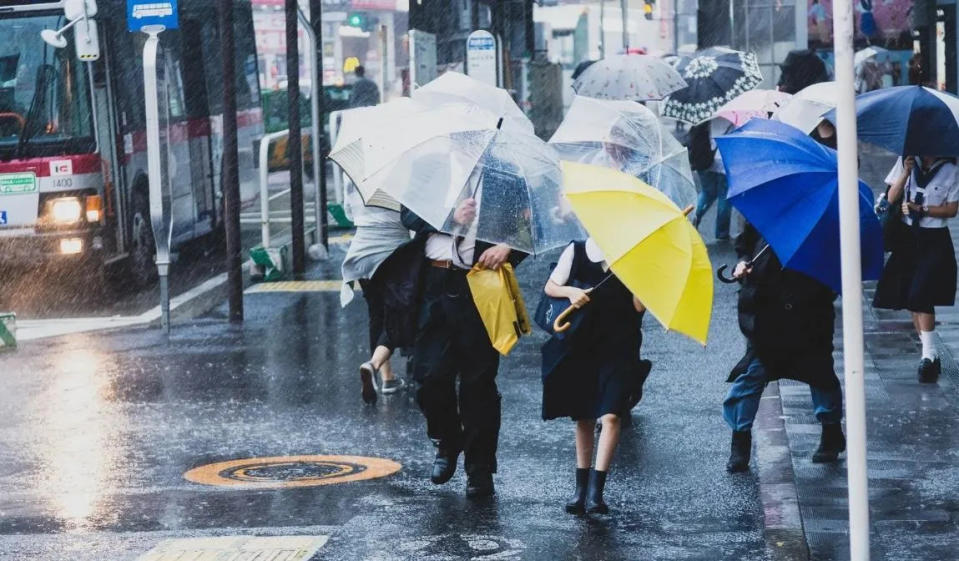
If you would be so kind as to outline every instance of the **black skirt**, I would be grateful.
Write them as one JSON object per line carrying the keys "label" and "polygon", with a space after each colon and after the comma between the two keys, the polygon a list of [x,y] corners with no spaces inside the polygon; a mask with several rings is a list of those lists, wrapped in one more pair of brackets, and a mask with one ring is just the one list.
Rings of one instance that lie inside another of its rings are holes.
{"label": "black skirt", "polygon": [[906,309],[912,312],[933,313],[935,306],[954,306],[957,286],[957,263],[949,229],[944,228],[915,228],[908,231],[909,240],[893,250],[886,264],[878,284],[873,303],[874,307],[885,309]]}

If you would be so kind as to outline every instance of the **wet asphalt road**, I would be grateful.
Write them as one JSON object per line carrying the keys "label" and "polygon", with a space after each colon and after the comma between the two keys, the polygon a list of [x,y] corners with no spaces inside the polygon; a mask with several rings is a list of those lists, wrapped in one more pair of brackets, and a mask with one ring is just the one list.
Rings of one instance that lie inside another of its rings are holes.
{"label": "wet asphalt road", "polygon": [[[465,500],[462,469],[447,486],[435,487],[426,480],[433,454],[421,416],[408,393],[382,398],[374,408],[361,404],[356,369],[366,350],[365,306],[360,301],[341,311],[336,291],[246,295],[247,321],[241,328],[224,324],[222,307],[206,319],[176,327],[169,341],[156,330],[82,334],[24,344],[18,352],[0,356],[0,560],[133,560],[167,537],[248,534],[330,535],[317,559],[551,559],[764,560],[763,521],[755,474],[728,476],[724,471],[729,435],[720,413],[726,374],[744,347],[734,320],[734,288],[719,284],[707,348],[663,330],[648,316],[643,353],[655,363],[643,400],[634,411],[613,468],[607,494],[614,515],[591,521],[564,514],[562,505],[571,490],[574,463],[572,422],[540,420],[539,334],[525,339],[501,365],[499,381],[504,413],[495,499],[473,503]],[[400,472],[382,479],[285,490],[236,490],[191,483],[182,476],[190,468],[222,460],[302,454],[345,454],[388,458],[403,464]],[[550,259],[525,262],[519,270],[528,305],[534,307]],[[733,261],[728,244],[711,244],[713,264]],[[336,278],[336,267],[326,264],[313,271],[314,278]]]}

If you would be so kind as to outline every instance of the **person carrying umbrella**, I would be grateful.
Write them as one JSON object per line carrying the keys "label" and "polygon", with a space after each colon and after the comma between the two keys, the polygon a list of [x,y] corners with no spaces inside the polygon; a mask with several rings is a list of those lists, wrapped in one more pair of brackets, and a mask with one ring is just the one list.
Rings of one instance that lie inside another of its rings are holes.
{"label": "person carrying umbrella", "polygon": [[876,308],[909,310],[922,347],[918,376],[919,383],[936,383],[941,371],[941,364],[935,340],[935,306],[954,306],[957,280],[957,264],[947,221],[957,215],[959,208],[959,180],[955,158],[945,158],[909,156],[898,160],[885,179],[887,186],[887,198],[892,204],[901,206],[901,216],[891,216],[890,220],[901,220],[908,227],[899,229],[897,239],[879,281],[873,303]]}
{"label": "person carrying umbrella", "polygon": [[[569,338],[555,334],[543,347],[543,396],[542,413],[544,420],[568,416],[575,422],[576,464],[576,485],[574,495],[564,507],[569,514],[607,514],[609,509],[603,498],[607,475],[620,436],[621,420],[641,398],[643,385],[652,364],[640,359],[641,328],[645,307],[610,270],[602,251],[591,237],[583,241],[574,241],[565,249],[547,282],[544,291],[550,298],[565,298],[577,308],[589,305],[580,313],[586,316]],[[601,432],[597,449],[594,430],[597,420],[601,421]],[[594,448],[596,452],[595,468],[591,470]]]}

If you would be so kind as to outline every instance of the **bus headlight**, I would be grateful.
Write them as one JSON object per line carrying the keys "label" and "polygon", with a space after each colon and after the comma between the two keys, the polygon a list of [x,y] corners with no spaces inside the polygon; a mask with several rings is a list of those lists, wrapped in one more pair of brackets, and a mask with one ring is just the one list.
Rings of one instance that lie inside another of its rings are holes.
{"label": "bus headlight", "polygon": [[83,210],[82,206],[78,198],[72,197],[65,197],[52,200],[50,208],[51,210],[51,215],[54,222],[63,224],[72,223],[79,221]]}

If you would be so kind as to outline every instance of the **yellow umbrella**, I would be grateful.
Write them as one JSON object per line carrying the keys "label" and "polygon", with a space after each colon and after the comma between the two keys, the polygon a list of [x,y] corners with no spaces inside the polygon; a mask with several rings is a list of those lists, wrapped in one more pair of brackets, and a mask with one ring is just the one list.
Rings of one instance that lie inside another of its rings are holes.
{"label": "yellow umbrella", "polygon": [[604,253],[611,269],[625,286],[639,299],[664,327],[685,334],[702,344],[706,342],[711,313],[713,294],[712,268],[705,245],[698,233],[679,208],[664,194],[634,177],[610,168],[562,161],[565,194],[583,225]]}

